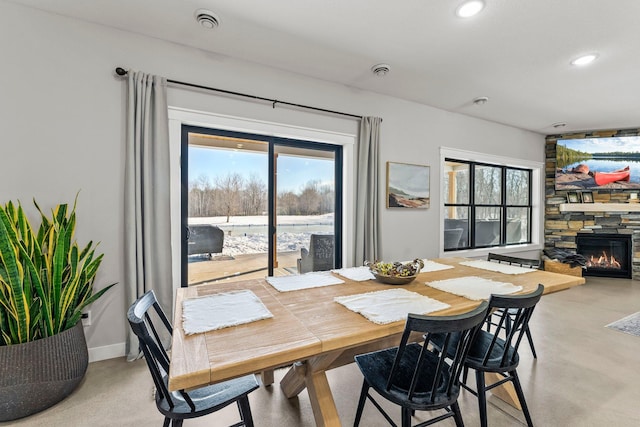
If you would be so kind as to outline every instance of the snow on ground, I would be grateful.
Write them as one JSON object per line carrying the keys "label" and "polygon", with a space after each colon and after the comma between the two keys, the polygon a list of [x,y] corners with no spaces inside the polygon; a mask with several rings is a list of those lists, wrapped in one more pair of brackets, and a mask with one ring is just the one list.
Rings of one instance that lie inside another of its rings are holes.
{"label": "snow on ground", "polygon": [[[244,254],[259,253],[266,253],[268,248],[268,240],[266,234],[250,234],[241,236],[225,236],[223,250],[223,255],[228,255],[232,256]],[[279,252],[299,251],[303,247],[308,247],[311,233],[283,233],[282,235],[278,235],[277,250]]]}
{"label": "snow on ground", "polygon": [[[268,215],[260,215],[258,216],[231,216],[228,223],[226,216],[208,217],[192,217],[188,218],[188,224],[211,224],[220,226],[237,225],[268,225]],[[278,215],[278,223],[283,225],[304,224],[325,224],[329,223],[333,224],[334,217],[334,213],[319,215]]]}
{"label": "snow on ground", "polygon": [[[244,254],[261,253],[266,253],[268,248],[268,240],[267,231],[268,215],[261,216],[234,216],[227,222],[226,217],[200,217],[188,219],[189,224],[211,224],[220,227],[225,233],[223,249],[223,254],[232,256]],[[333,213],[324,215],[310,216],[278,216],[277,252],[299,251],[303,247],[308,248],[311,234],[333,233]]]}

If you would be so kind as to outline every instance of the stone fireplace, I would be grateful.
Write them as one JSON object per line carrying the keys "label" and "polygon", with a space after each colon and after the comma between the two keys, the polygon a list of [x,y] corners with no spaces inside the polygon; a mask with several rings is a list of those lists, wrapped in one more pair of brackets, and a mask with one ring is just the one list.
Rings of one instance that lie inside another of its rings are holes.
{"label": "stone fireplace", "polygon": [[[639,128],[634,130],[585,133],[580,135],[551,135],[546,138],[545,197],[545,215],[544,228],[545,248],[558,248],[578,253],[579,239],[596,236],[596,239],[616,241],[615,246],[606,250],[617,252],[613,255],[615,261],[626,264],[623,274],[612,267],[604,267],[608,261],[602,260],[600,266],[591,267],[584,274],[612,277],[623,277],[640,279],[640,203],[628,203],[630,190],[607,190],[593,191],[594,203],[568,203],[566,191],[555,191],[556,153],[556,140],[574,137],[636,135],[640,134]],[[623,245],[628,245],[628,254],[619,254]],[[628,243],[618,243],[619,237]],[[618,257],[624,258],[618,261]]]}
{"label": "stone fireplace", "polygon": [[583,233],[578,233],[576,237],[577,248],[576,252],[584,256],[587,260],[586,270],[583,275],[626,278],[632,278],[632,235],[628,234]]}

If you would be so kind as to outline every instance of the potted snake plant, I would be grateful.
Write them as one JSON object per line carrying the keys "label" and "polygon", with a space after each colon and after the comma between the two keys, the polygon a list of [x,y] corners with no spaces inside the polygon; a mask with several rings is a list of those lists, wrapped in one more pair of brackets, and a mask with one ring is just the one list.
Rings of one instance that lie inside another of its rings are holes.
{"label": "potted snake plant", "polygon": [[34,200],[34,204],[40,215],[40,223],[37,230],[31,225],[20,202],[16,205],[11,201],[0,207],[0,422],[24,417],[52,406],[70,394],[82,380],[88,365],[88,352],[81,320],[82,311],[112,287],[115,283],[94,292],[93,285],[104,254],[95,254],[95,246],[92,241],[80,249],[74,238],[77,196],[71,211],[66,203],[53,208],[51,216],[47,216]]}

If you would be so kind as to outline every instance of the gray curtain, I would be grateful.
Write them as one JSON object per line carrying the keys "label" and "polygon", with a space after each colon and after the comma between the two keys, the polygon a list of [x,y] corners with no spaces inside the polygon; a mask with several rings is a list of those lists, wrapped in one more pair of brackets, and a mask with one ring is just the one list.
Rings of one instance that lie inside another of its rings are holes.
{"label": "gray curtain", "polygon": [[379,147],[381,118],[373,117],[363,117],[361,121],[358,140],[357,155],[355,226],[354,265],[358,266],[363,265],[364,261],[374,261],[378,259],[379,253],[379,205],[378,201]]}
{"label": "gray curtain", "polygon": [[[125,179],[124,221],[125,243],[124,247],[126,303],[127,307],[140,296],[149,290],[153,289],[161,306],[168,314],[172,313],[172,270],[170,228],[170,195],[168,111],[166,95],[166,79],[140,72],[128,71]],[[126,352],[129,360],[137,358],[139,354],[137,339],[128,327],[128,335]]]}

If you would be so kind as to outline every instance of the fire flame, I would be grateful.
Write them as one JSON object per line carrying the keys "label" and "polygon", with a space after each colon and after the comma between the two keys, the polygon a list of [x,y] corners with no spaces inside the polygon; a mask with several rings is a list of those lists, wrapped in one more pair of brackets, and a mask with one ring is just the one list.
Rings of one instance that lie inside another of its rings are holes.
{"label": "fire flame", "polygon": [[587,267],[603,268],[616,269],[622,269],[621,263],[617,261],[613,255],[609,256],[607,254],[604,250],[601,256],[591,255],[587,262]]}

